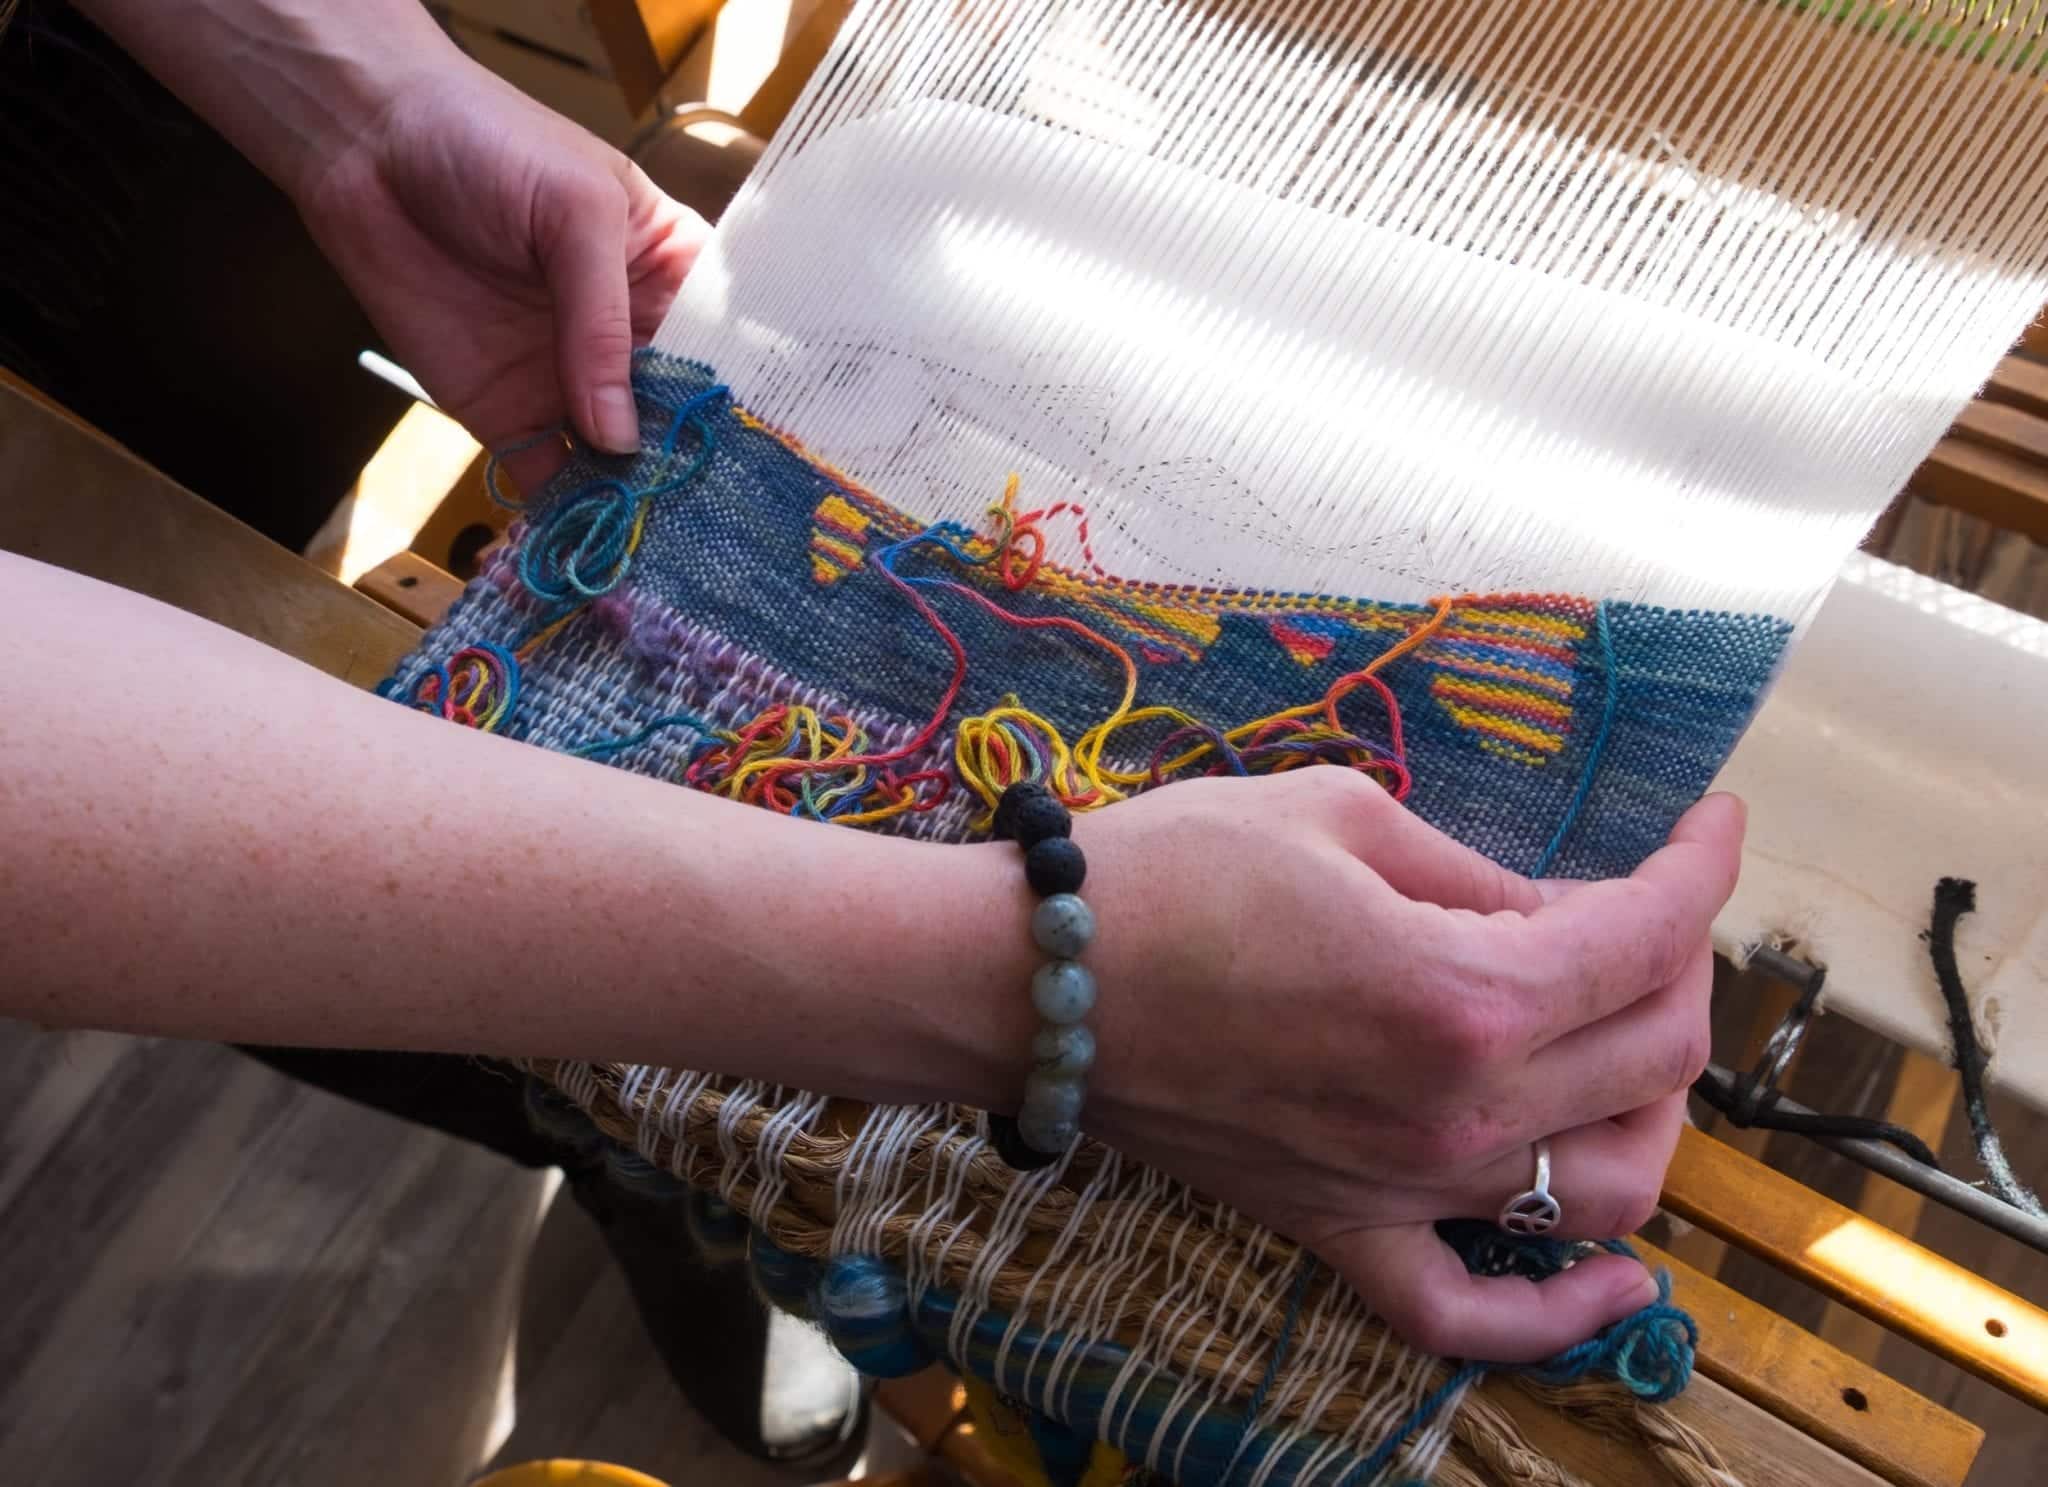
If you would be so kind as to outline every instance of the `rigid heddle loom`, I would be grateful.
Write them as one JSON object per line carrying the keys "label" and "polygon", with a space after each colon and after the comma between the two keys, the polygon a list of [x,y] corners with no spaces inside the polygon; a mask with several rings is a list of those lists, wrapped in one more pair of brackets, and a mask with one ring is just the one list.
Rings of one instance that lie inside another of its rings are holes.
{"label": "rigid heddle loom", "polygon": [[[386,693],[454,721],[822,822],[957,841],[986,832],[1000,791],[1031,778],[1083,811],[1195,774],[1332,766],[1364,770],[1429,822],[1523,874],[1592,877],[1628,873],[1714,779],[1853,546],[2048,294],[2048,19],[2038,3],[1860,3],[1856,0],[1371,0],[871,0],[853,15],[636,366],[645,446],[630,460],[579,450]],[[1178,1484],[1562,1481],[1471,1388],[1481,1369],[1410,1352],[1299,1247],[1086,1139],[1047,1170],[1020,1175],[995,1157],[979,1111],[861,1107],[701,1070],[540,1063],[536,1112],[569,1141],[606,1145],[629,1179],[691,1183],[745,1217],[759,1289],[823,1326],[857,1367],[888,1376],[944,1358],[1022,1417],[1050,1480],[1100,1482],[1135,1462]],[[1695,1323],[1658,1305],[1519,1381],[1554,1405],[1649,1442],[1676,1482],[1734,1481],[1712,1444],[1656,1408],[1687,1382]],[[1461,1236],[1469,1266],[1546,1276],[1580,1251],[1483,1231]]]}

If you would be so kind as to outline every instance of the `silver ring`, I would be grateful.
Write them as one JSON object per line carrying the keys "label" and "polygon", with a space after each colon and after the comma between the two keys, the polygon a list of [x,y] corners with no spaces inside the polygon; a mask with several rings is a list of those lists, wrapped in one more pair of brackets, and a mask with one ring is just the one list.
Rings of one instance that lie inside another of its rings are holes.
{"label": "silver ring", "polygon": [[1508,1234],[1525,1237],[1543,1236],[1555,1228],[1561,1218],[1561,1208],[1550,1192],[1551,1160],[1548,1140],[1540,1139],[1534,1143],[1535,1173],[1532,1186],[1509,1200],[1502,1208],[1497,1220],[1498,1226]]}

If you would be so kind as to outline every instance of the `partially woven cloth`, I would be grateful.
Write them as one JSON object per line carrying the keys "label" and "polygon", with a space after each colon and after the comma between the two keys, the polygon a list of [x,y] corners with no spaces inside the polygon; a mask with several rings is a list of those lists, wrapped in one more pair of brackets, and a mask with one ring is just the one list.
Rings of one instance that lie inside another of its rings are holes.
{"label": "partially woven cloth", "polygon": [[[579,456],[515,525],[510,541],[383,690],[456,722],[801,815],[957,841],[986,828],[986,802],[1014,777],[1041,777],[1084,809],[1189,772],[1347,765],[1372,772],[1426,814],[1506,858],[1558,857],[1585,872],[1623,861],[1661,834],[1709,775],[1765,681],[1782,629],[1737,617],[1692,617],[1722,664],[1705,667],[1670,620],[1565,598],[1458,599],[1421,607],[1221,592],[1138,592],[1038,561],[1016,491],[992,509],[987,530],[916,525],[745,413],[707,369],[646,353],[636,374],[647,447],[634,461]],[[720,1196],[756,1228],[756,1279],[781,1304],[816,1315],[852,1360],[876,1373],[902,1372],[940,1356],[1031,1409],[1059,1453],[1101,1439],[1176,1482],[1356,1483],[1429,1477],[1457,1449],[1515,1456],[1507,1423],[1460,1408],[1480,1370],[1415,1354],[1389,1337],[1355,1296],[1288,1241],[1088,1142],[1058,1167],[1020,1178],[993,1156],[977,1113],[940,1107],[860,1110],[805,1093],[644,1066],[541,1065],[534,1070],[640,1161]],[[1659,1304],[1535,1373],[1654,1436],[1692,1439],[1636,1409],[1683,1387],[1691,1367],[1692,1323]],[[1446,1233],[1475,1268],[1543,1276],[1579,1251],[1466,1226]],[[1502,746],[1492,720],[1517,718],[1485,681],[1512,668],[1569,700]],[[1708,1447],[1684,1445],[1679,1479],[1721,1470]]]}

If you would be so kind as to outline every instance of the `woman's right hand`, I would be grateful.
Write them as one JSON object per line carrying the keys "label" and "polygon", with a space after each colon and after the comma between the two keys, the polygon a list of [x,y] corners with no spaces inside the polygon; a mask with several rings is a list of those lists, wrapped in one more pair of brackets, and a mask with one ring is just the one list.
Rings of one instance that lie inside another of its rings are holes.
{"label": "woman's right hand", "polygon": [[1470,1276],[1432,1227],[1441,1218],[1491,1218],[1533,1179],[1533,1141],[1550,1137],[1560,1238],[1604,1238],[1629,1233],[1649,1219],[1685,1116],[1685,1092],[1709,1057],[1710,921],[1734,888],[1745,812],[1731,796],[1703,800],[1630,879],[1587,884],[1528,881],[1439,834],[1359,774],[1322,766],[1270,778],[1189,780],[1076,821],[1100,932],[1088,957],[1103,991],[1095,1019],[1100,1047],[1083,1122],[1088,1132],[1307,1245],[1346,1277],[1407,1341],[1430,1352],[1504,1362],[1535,1361],[1575,1344],[1654,1297],[1653,1280],[1630,1259],[1599,1255],[1544,1283]]}

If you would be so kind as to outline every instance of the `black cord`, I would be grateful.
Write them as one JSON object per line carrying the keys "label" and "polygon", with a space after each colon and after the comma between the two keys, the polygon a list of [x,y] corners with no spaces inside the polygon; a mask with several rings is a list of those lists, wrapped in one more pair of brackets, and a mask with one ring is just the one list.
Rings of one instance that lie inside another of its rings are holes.
{"label": "black cord", "polygon": [[1951,1061],[1959,1075],[1978,1159],[1984,1169],[1988,1186],[2003,1201],[2037,1217],[2048,1217],[2038,1197],[2013,1172],[1988,1110],[1986,1081],[1990,1061],[1980,1042],[1968,998],[1962,983],[1954,945],[1958,921],[1976,908],[1976,886],[1972,881],[1945,877],[1936,885],[1931,926],[1925,937],[1947,1011],[1952,1049]]}
{"label": "black cord", "polygon": [[1732,1073],[1724,1084],[1716,1071],[1703,1072],[1692,1091],[1737,1128],[1782,1131],[1811,1137],[1876,1141],[1893,1146],[1917,1163],[1941,1170],[1936,1154],[1913,1132],[1894,1123],[1871,1118],[1782,1110],[1777,1080],[1802,1041],[1817,1010],[1826,975],[1825,967],[1804,966],[1802,992],[1766,1045],[1756,1069]]}
{"label": "black cord", "polygon": [[1704,1074],[1694,1083],[1693,1092],[1737,1127],[1781,1131],[1813,1137],[1878,1141],[1893,1146],[1913,1160],[1936,1170],[1942,1170],[1934,1152],[1914,1132],[1888,1121],[1861,1117],[1790,1113],[1777,1108],[1779,1093],[1773,1088],[1747,1098],[1722,1086],[1711,1074]]}

